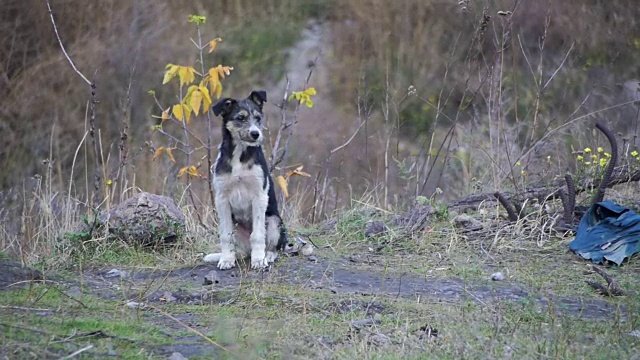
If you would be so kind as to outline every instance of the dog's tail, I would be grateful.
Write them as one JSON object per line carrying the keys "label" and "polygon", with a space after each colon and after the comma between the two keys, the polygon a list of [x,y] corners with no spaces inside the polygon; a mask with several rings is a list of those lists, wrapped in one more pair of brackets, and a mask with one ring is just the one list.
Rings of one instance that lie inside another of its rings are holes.
{"label": "dog's tail", "polygon": [[203,257],[203,261],[209,263],[218,263],[221,258],[222,254],[223,253],[210,253],[212,254],[208,254]]}

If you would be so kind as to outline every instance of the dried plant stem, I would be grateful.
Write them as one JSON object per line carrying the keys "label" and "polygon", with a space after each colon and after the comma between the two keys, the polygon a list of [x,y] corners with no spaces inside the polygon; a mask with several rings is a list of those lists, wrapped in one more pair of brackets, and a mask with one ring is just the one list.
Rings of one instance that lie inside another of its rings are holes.
{"label": "dried plant stem", "polygon": [[46,0],[46,2],[49,14],[57,40],[65,57],[73,69],[83,80],[90,88],[90,101],[89,105],[90,110],[89,121],[89,133],[92,140],[94,151],[95,166],[94,173],[94,183],[93,206],[95,207],[102,202],[100,192],[101,180],[100,169],[102,164],[100,159],[96,137],[96,129],[95,125],[96,115],[95,108],[97,103],[96,96],[96,87],[95,82],[91,81],[80,71],[78,69],[67,52],[60,37],[49,0]]}
{"label": "dried plant stem", "polygon": [[[207,139],[206,143],[207,161],[207,176],[208,190],[212,207],[214,203],[213,178],[213,174],[212,169],[213,163],[212,152],[212,124],[211,109],[206,109],[207,123]],[[197,33],[198,37],[198,42],[197,46],[199,50],[199,55],[201,67],[201,73],[204,77],[205,71],[203,53],[203,49],[201,32],[200,28],[198,24],[196,24]]]}

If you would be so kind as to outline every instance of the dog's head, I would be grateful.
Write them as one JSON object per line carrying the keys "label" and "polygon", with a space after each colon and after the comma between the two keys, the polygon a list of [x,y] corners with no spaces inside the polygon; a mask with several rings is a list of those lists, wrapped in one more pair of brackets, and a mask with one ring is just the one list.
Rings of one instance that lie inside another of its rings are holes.
{"label": "dog's head", "polygon": [[263,104],[267,99],[265,91],[252,91],[250,95],[245,99],[239,99],[225,98],[216,103],[212,108],[214,114],[222,116],[224,129],[228,130],[234,140],[242,143],[248,146],[260,146],[263,140],[262,129],[263,111],[262,113]]}

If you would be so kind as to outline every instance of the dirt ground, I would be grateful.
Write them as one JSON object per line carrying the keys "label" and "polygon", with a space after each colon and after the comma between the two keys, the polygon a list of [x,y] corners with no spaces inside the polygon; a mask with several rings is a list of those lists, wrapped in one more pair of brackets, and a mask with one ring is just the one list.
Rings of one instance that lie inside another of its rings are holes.
{"label": "dirt ground", "polygon": [[[592,332],[608,328],[621,337],[613,350],[600,349],[597,354],[638,358],[638,338],[630,335],[638,325],[636,295],[612,299],[590,292],[571,295],[554,293],[508,276],[502,281],[492,281],[489,276],[452,275],[415,271],[416,259],[408,255],[397,255],[396,260],[406,264],[392,263],[386,255],[366,251],[359,255],[345,255],[321,246],[312,257],[294,256],[281,258],[270,271],[260,272],[239,268],[223,271],[207,264],[166,268],[139,266],[89,266],[71,271],[43,275],[1,259],[0,286],[0,358],[60,358],[66,356],[77,358],[340,358],[454,358],[458,357],[527,358],[556,354],[556,358],[583,358],[596,346],[611,340],[613,334]],[[424,268],[437,269],[426,259]],[[564,326],[567,333],[557,331]]]}

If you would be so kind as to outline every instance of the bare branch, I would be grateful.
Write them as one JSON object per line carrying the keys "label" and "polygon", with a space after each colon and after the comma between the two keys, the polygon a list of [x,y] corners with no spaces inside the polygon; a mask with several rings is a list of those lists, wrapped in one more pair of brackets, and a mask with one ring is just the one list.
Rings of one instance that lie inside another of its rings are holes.
{"label": "bare branch", "polygon": [[57,26],[54,19],[51,6],[49,0],[46,0],[46,2],[51,20],[54,30],[56,37],[64,55],[73,69],[90,87],[93,83],[83,74],[79,71],[70,57],[67,52],[63,44],[58,31]]}

